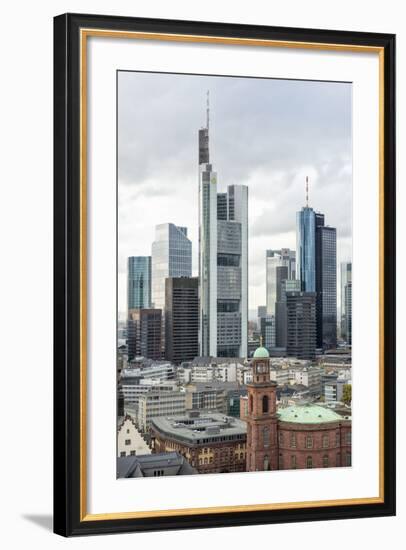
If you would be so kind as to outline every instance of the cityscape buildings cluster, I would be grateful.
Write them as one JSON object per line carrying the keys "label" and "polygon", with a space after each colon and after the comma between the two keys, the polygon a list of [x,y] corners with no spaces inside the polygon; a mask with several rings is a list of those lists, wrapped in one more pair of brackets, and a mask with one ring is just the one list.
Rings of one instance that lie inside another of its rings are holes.
{"label": "cityscape buildings cluster", "polygon": [[207,125],[198,132],[199,179],[198,184],[198,276],[192,276],[192,243],[188,236],[188,229],[169,222],[156,225],[150,256],[132,256],[127,259],[127,320],[119,325],[117,370],[118,392],[118,477],[125,477],[343,466],[351,465],[351,397],[352,263],[347,261],[340,266],[340,307],[337,311],[337,229],[325,224],[325,215],[309,206],[308,181],[306,177],[306,203],[296,215],[296,250],[285,248],[265,250],[266,280],[266,304],[258,307],[258,323],[248,320],[248,186],[230,184],[225,191],[219,192],[217,174],[210,160],[209,105],[207,101]]}

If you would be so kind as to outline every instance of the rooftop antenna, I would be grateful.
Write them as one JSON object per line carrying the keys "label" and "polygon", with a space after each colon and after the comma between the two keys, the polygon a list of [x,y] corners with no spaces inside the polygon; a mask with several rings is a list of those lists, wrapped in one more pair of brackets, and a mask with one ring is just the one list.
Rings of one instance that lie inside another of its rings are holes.
{"label": "rooftop antenna", "polygon": [[207,130],[209,130],[209,113],[210,109],[209,104],[209,90],[207,90],[207,101],[206,112],[207,122],[206,127],[207,125]]}
{"label": "rooftop antenna", "polygon": [[309,199],[308,194],[308,176],[306,176],[306,206],[308,209],[308,197]]}

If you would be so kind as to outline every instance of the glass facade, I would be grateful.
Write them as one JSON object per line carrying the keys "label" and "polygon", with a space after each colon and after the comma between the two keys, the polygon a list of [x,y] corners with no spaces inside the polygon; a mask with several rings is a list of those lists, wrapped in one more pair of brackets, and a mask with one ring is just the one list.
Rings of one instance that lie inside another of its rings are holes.
{"label": "glass facade", "polygon": [[[346,291],[347,287],[352,284],[352,262],[341,262],[341,294],[340,298],[341,308],[341,335],[342,339],[346,341],[351,342],[351,334],[347,331],[348,323],[351,327],[351,321],[347,318],[352,316],[350,311],[349,313],[346,303],[347,299],[346,295]],[[352,289],[347,292],[349,294],[351,293]]]}
{"label": "glass facade", "polygon": [[192,273],[192,244],[187,235],[187,228],[183,227],[178,227],[171,223],[161,224],[156,226],[155,235],[155,239],[152,245],[152,257],[151,261],[152,271],[152,290],[151,288],[152,303],[154,308],[164,309],[165,305],[165,279],[169,277],[191,277]]}
{"label": "glass facade", "polygon": [[295,279],[296,267],[296,252],[289,249],[282,249],[278,250],[266,250],[266,289],[267,311],[268,315],[275,315],[275,305],[279,298],[282,280],[287,279]]}
{"label": "glass facade", "polygon": [[305,292],[316,292],[316,215],[313,209],[309,207],[303,207],[301,211],[297,212],[296,225],[296,239],[297,245],[296,268],[296,276],[301,282],[301,290]]}
{"label": "glass facade", "polygon": [[127,309],[146,308],[151,308],[151,256],[133,256],[128,258],[127,263]]}
{"label": "glass facade", "polygon": [[316,231],[316,281],[317,303],[317,347],[325,349],[332,349],[336,347],[337,343],[337,285],[336,244],[336,229],[328,226],[317,226]]}

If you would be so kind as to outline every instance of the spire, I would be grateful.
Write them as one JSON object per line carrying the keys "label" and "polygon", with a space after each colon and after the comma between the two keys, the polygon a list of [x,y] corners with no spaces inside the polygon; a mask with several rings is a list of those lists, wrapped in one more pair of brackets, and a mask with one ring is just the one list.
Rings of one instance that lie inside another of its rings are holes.
{"label": "spire", "polygon": [[207,90],[207,95],[206,112],[206,116],[207,120],[206,124],[207,130],[209,130],[210,114],[209,97],[209,90]]}
{"label": "spire", "polygon": [[306,176],[306,205],[307,209],[309,205],[309,201],[308,190],[309,192],[308,185],[308,176]]}

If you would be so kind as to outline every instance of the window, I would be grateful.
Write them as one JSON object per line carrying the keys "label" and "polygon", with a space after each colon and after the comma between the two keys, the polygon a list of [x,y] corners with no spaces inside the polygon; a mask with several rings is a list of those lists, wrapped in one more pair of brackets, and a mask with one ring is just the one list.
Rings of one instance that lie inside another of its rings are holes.
{"label": "window", "polygon": [[291,432],[290,439],[290,445],[292,448],[296,448],[296,434],[295,432]]}
{"label": "window", "polygon": [[329,446],[329,436],[327,435],[323,435],[322,440],[322,444],[323,448],[328,448]]}
{"label": "window", "polygon": [[328,466],[329,468],[329,459],[327,455],[324,455],[323,458],[323,467],[327,468]]}
{"label": "window", "polygon": [[129,428],[128,430],[127,428],[126,433],[129,434],[130,432]]}
{"label": "window", "polygon": [[269,464],[269,459],[268,455],[265,455],[264,458],[264,471],[266,471],[270,469]]}
{"label": "window", "polygon": [[340,433],[338,432],[336,432],[336,446],[340,446]]}
{"label": "window", "polygon": [[249,412],[252,412],[253,410],[253,396],[251,395],[249,395]]}
{"label": "window", "polygon": [[291,467],[292,469],[296,469],[297,465],[296,459],[296,455],[291,455]]}
{"label": "window", "polygon": [[120,452],[120,457],[125,457],[126,456],[126,452],[125,451],[121,451],[123,452]]}
{"label": "window", "polygon": [[336,456],[336,467],[340,467],[341,465],[340,453],[337,453]]}
{"label": "window", "polygon": [[351,466],[351,453],[348,453],[347,451],[346,456],[346,465],[347,467]]}
{"label": "window", "polygon": [[131,445],[131,439],[127,439],[126,438],[125,443],[126,446]]}
{"label": "window", "polygon": [[264,395],[262,399],[262,409],[263,413],[268,413],[269,411],[269,400],[267,395]]}
{"label": "window", "polygon": [[308,456],[306,460],[306,467],[310,469],[313,467],[313,460],[312,456]]}
{"label": "window", "polygon": [[313,448],[313,437],[311,435],[307,435],[306,438],[305,444],[306,448]]}
{"label": "window", "polygon": [[345,436],[345,440],[347,445],[351,444],[351,432],[349,431],[347,432],[346,432]]}
{"label": "window", "polygon": [[284,464],[283,455],[280,455],[279,458],[279,469],[284,469]]}
{"label": "window", "polygon": [[136,451],[135,450],[131,450],[133,451],[130,451],[130,456],[135,456],[136,455]]}
{"label": "window", "polygon": [[282,445],[283,443],[283,432],[281,431],[278,432],[279,444]]}
{"label": "window", "polygon": [[263,444],[266,448],[267,447],[270,445],[270,428],[266,426],[266,427],[263,428]]}

